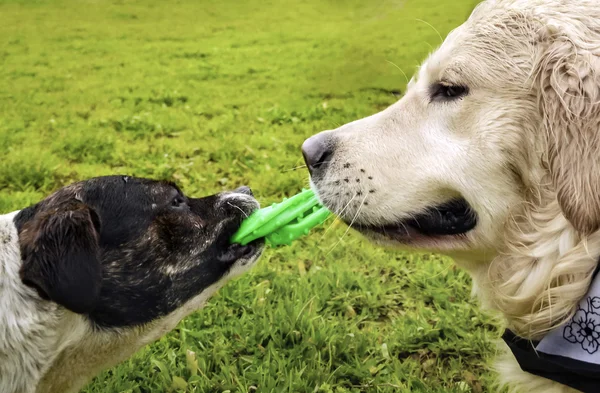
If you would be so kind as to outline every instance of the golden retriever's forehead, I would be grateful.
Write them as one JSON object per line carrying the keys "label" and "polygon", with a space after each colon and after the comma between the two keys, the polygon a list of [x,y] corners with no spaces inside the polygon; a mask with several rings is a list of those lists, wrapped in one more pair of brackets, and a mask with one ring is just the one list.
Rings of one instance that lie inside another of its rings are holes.
{"label": "golden retriever's forehead", "polygon": [[468,83],[472,72],[469,68],[470,58],[471,54],[467,51],[462,51],[460,47],[465,41],[465,32],[466,26],[462,26],[451,33],[439,49],[429,56],[429,57],[422,65],[419,71],[419,79],[423,80],[427,83],[443,82],[460,83]]}
{"label": "golden retriever's forehead", "polygon": [[[517,10],[502,10],[494,9],[487,13],[478,12],[464,24],[450,33],[439,49],[430,56],[420,69],[419,78],[427,83],[444,82],[467,85],[474,87],[481,85],[488,87],[500,82],[522,84],[531,70],[536,47],[534,43],[534,38],[538,32],[539,26],[530,15]],[[511,81],[503,80],[507,72],[513,76]]]}

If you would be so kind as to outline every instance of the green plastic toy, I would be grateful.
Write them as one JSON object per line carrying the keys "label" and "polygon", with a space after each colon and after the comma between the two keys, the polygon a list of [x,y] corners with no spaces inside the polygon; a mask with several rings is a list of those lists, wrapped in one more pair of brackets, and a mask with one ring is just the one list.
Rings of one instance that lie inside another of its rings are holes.
{"label": "green plastic toy", "polygon": [[239,229],[231,239],[231,243],[247,244],[254,240],[264,237],[267,243],[272,246],[283,245],[289,245],[295,240],[302,236],[307,235],[310,229],[324,222],[330,214],[329,210],[320,205],[317,198],[312,190],[307,189],[292,197],[284,199],[281,203],[276,203],[256,211],[243,221]]}

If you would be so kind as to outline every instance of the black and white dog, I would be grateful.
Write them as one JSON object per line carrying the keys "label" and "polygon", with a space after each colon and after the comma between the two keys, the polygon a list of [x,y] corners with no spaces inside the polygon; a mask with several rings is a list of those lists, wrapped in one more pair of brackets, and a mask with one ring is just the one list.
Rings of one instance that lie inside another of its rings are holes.
{"label": "black and white dog", "polygon": [[0,216],[0,393],[74,393],[100,371],[125,359],[141,347],[159,338],[173,328],[185,316],[198,309],[229,279],[245,271],[255,263],[264,248],[261,240],[246,246],[229,244],[229,239],[245,217],[259,206],[247,187],[198,199],[186,197],[177,186],[171,183],[121,176],[111,176],[91,179],[64,187],[39,203],[20,211]]}

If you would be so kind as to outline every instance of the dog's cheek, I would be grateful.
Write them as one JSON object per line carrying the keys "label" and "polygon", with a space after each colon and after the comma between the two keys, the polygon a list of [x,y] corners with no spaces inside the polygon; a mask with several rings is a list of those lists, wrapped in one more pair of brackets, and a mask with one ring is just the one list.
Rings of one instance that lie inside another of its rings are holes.
{"label": "dog's cheek", "polygon": [[181,250],[189,250],[190,243],[194,237],[194,224],[184,217],[179,217],[175,214],[168,214],[159,217],[152,223],[148,231],[152,234],[152,246],[164,248],[169,252],[177,252]]}

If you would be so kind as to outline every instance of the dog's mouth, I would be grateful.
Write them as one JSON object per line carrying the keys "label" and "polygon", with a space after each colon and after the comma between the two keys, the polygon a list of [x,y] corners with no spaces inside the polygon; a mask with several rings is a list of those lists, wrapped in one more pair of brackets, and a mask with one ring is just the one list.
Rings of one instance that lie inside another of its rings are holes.
{"label": "dog's mouth", "polygon": [[218,260],[223,263],[227,263],[232,264],[240,260],[251,260],[257,257],[262,251],[264,247],[264,239],[258,239],[252,242],[251,242],[246,245],[236,244],[229,244],[219,256],[218,255]]}
{"label": "dog's mouth", "polygon": [[362,232],[368,235],[382,236],[390,240],[406,243],[425,238],[435,238],[439,239],[443,238],[464,236],[477,225],[477,218],[475,213],[471,208],[467,201],[462,198],[458,198],[437,206],[428,208],[424,211],[397,222],[378,225],[368,225],[359,223],[355,223],[353,227]]}
{"label": "dog's mouth", "polygon": [[259,208],[258,201],[254,206],[247,203],[234,209],[234,216],[222,231],[220,242],[221,246],[219,248],[221,251],[217,258],[219,262],[226,264],[232,264],[238,261],[244,261],[243,264],[257,259],[262,252],[264,248],[265,243],[264,239],[257,239],[245,245],[234,243],[230,243],[231,238],[239,228],[242,222],[255,211]]}

